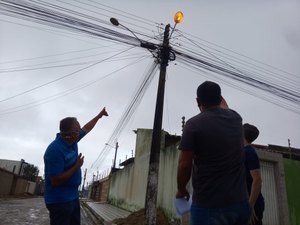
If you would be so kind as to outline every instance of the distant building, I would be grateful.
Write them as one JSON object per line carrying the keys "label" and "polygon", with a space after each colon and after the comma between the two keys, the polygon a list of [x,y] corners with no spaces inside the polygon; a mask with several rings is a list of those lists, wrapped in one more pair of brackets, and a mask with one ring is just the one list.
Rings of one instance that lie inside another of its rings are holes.
{"label": "distant building", "polygon": [[0,159],[0,168],[4,168],[3,169],[13,173],[17,175],[22,176],[24,175],[24,168],[28,165],[32,165],[28,163],[23,159],[19,160],[21,161],[14,160]]}
{"label": "distant building", "polygon": [[40,176],[37,180],[38,171],[39,173],[38,168],[33,165],[28,163],[23,159],[19,161],[15,160],[0,159],[0,195],[15,195],[32,194],[30,195],[39,194],[43,194],[44,187],[43,180]]}

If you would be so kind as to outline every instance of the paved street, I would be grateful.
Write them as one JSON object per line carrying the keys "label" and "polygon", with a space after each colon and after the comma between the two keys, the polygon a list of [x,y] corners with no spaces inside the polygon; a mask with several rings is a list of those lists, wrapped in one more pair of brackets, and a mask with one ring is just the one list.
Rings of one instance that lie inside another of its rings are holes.
{"label": "paved street", "polygon": [[[0,225],[8,225],[6,224],[13,225],[50,225],[49,219],[48,212],[45,206],[44,201],[42,197],[38,197],[36,198],[10,199],[0,199]],[[95,219],[85,210],[87,209],[81,209],[82,215],[82,225],[93,225],[97,223],[94,223]]]}
{"label": "paved street", "polygon": [[46,208],[44,203],[43,198],[25,198],[21,199],[8,199],[0,200],[0,224],[3,225],[9,224],[14,225],[49,225],[48,212]]}

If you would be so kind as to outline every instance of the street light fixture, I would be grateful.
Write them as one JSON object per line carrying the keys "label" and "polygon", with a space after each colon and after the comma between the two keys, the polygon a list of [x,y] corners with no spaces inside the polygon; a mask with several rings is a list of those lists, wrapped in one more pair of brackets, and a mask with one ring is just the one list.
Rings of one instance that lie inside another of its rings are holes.
{"label": "street light fixture", "polygon": [[137,37],[135,33],[125,26],[119,23],[119,21],[115,18],[110,18],[110,22],[115,26],[120,26],[124,28],[128,31],[133,34],[135,38],[137,38],[142,44],[142,41]]}
{"label": "street light fixture", "polygon": [[153,56],[153,54],[150,50],[156,50],[157,48],[157,46],[155,44],[144,41],[143,41],[132,31],[127,27],[119,23],[119,21],[115,18],[110,18],[110,22],[115,26],[120,26],[127,30],[128,31],[140,42],[140,46],[149,50],[151,53]]}
{"label": "street light fixture", "polygon": [[179,11],[175,14],[174,18],[175,26],[177,23],[181,23],[184,17],[183,13],[180,11]]}
{"label": "street light fixture", "polygon": [[172,27],[172,31],[169,38],[171,38],[172,35],[174,31],[177,24],[182,22],[184,17],[183,13],[180,11],[178,11],[174,16],[174,21],[175,23],[173,29]]}

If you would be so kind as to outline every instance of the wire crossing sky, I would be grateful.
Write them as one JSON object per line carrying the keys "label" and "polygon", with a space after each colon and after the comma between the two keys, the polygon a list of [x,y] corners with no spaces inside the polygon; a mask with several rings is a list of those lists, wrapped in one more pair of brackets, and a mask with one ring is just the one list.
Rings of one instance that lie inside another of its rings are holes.
{"label": "wire crossing sky", "polygon": [[135,112],[136,109],[141,101],[151,82],[156,72],[157,72],[158,66],[156,62],[153,62],[148,71],[145,73],[137,87],[135,92],[130,101],[128,105],[123,113],[121,118],[114,129],[113,132],[106,143],[104,147],[97,158],[92,165],[90,169],[95,169],[100,166],[103,165],[103,162],[106,158],[108,154],[107,154],[111,147],[116,141]]}
{"label": "wire crossing sky", "polygon": [[[205,69],[251,86],[269,93],[270,94],[269,101],[294,112],[300,114],[300,101],[299,80],[292,84],[284,77],[277,76],[275,81],[274,76],[268,78],[264,73],[249,69],[240,68],[240,65],[232,65],[230,61],[226,62],[215,55],[198,44],[178,31],[178,33],[192,43],[196,48],[190,47],[186,49],[173,47],[173,51],[180,61],[194,68]],[[102,26],[107,25],[107,21],[98,19],[79,12],[67,9],[53,4],[45,3],[42,1],[32,1],[33,3],[26,1],[20,1],[6,0],[1,2],[3,14],[10,16],[16,16],[26,20],[34,21],[34,22],[69,30],[76,32],[82,32],[86,34],[93,35],[97,37],[132,45],[139,46],[135,37],[124,34]],[[28,92],[25,92],[0,100],[0,102],[5,101]],[[282,104],[280,103],[282,100],[274,100],[274,96],[284,100]],[[89,67],[98,64],[99,62],[86,66]],[[46,83],[41,86],[57,81],[57,80]],[[205,55],[198,50],[204,50]],[[144,33],[143,37],[150,37]],[[34,88],[27,91],[36,90]]]}
{"label": "wire crossing sky", "polygon": [[[1,0],[0,5],[0,81],[0,89],[1,149],[13,149],[0,154],[9,158],[33,158],[42,169],[42,154],[57,129],[57,123],[61,118],[74,115],[83,123],[96,113],[95,108],[106,106],[110,116],[99,124],[99,128],[81,143],[83,151],[87,153],[86,166],[90,172],[110,167],[108,158],[112,156],[112,151],[105,143],[113,145],[117,139],[120,146],[120,160],[133,149],[134,139],[127,133],[141,127],[152,129],[153,111],[154,105],[159,57],[165,25],[170,23],[172,35],[170,41],[171,53],[175,60],[169,62],[166,84],[166,99],[163,126],[167,132],[181,134],[181,116],[189,118],[198,112],[194,99],[197,86],[205,80],[212,80],[220,83],[223,92],[231,107],[241,114],[245,121],[257,125],[262,132],[257,142],[286,145],[289,138],[292,144],[300,146],[297,135],[300,131],[300,66],[300,31],[293,21],[300,21],[300,13],[295,10],[300,6],[296,1],[290,0],[286,3],[277,2],[252,2],[242,3],[234,1],[213,3],[195,1],[185,4],[175,1],[133,1],[120,2],[85,0]],[[174,29],[173,15],[180,10],[186,15],[184,21]],[[113,26],[110,22],[111,17],[117,18],[121,24],[129,28],[138,38],[120,26]],[[147,49],[141,48],[141,43],[152,43],[151,54]],[[94,146],[105,146],[102,150]],[[146,67],[150,68],[143,74]]]}

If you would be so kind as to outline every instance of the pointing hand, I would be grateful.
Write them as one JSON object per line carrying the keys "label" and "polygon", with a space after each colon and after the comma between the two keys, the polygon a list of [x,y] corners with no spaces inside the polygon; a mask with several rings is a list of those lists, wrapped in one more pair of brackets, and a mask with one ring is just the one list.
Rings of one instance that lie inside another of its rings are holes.
{"label": "pointing hand", "polygon": [[99,114],[100,117],[104,116],[108,116],[108,114],[105,107],[104,107],[100,113]]}

